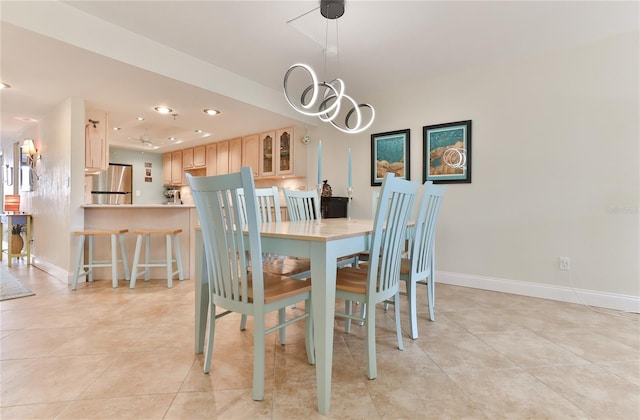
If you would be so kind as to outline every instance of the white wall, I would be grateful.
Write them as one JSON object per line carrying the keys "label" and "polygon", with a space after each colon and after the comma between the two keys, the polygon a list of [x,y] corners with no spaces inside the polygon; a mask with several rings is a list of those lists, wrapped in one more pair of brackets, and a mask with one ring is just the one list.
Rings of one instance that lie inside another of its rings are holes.
{"label": "white wall", "polygon": [[[480,287],[505,280],[532,290],[531,285],[541,290],[549,286],[557,292],[569,287],[630,298],[637,307],[640,294],[639,257],[639,114],[639,33],[635,32],[596,43],[528,60],[450,76],[398,91],[380,92],[372,89],[370,98],[364,98],[376,107],[377,119],[368,134],[344,135],[325,123],[310,132],[313,139],[309,155],[309,177],[316,177],[317,138],[323,139],[323,170],[336,195],[344,195],[346,185],[347,147],[353,148],[354,216],[371,217],[370,154],[370,133],[411,128],[411,178],[422,182],[422,126],[469,119],[472,123],[472,184],[449,184],[437,232],[437,268],[443,280],[464,279],[463,284]],[[558,271],[558,256],[571,257],[571,270],[567,272]]]}

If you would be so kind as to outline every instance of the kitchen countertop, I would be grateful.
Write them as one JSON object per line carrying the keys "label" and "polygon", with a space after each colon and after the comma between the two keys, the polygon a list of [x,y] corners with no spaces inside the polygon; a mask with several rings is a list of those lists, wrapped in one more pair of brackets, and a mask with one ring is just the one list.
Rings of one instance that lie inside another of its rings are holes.
{"label": "kitchen countertop", "polygon": [[80,207],[87,209],[139,209],[137,208],[143,209],[147,208],[159,209],[163,208],[172,209],[182,209],[195,208],[195,204],[128,204],[85,204]]}

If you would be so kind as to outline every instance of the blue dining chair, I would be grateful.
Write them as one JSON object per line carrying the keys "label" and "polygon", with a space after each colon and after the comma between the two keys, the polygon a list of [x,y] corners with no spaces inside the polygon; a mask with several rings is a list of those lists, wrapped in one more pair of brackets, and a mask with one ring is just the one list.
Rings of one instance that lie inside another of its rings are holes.
{"label": "blue dining chair", "polygon": [[[350,332],[351,319],[364,323],[366,329],[367,375],[371,380],[377,377],[375,338],[375,312],[377,304],[392,299],[396,302],[395,309],[396,332],[399,350],[404,350],[400,320],[399,295],[400,270],[402,253],[404,247],[408,219],[419,187],[418,183],[405,180],[388,173],[383,180],[380,196],[374,219],[374,226],[369,249],[369,256],[380,256],[376,258],[371,257],[366,267],[347,267],[338,269],[336,279],[336,298],[345,300],[345,312],[336,312],[336,316],[346,318],[345,332]],[[355,300],[366,305],[365,315],[352,315],[352,304]]]}
{"label": "blue dining chair", "polygon": [[[209,289],[208,334],[203,371],[208,374],[212,362],[216,319],[234,312],[253,317],[253,400],[260,400],[264,398],[265,363],[265,336],[294,322],[305,320],[305,343],[309,363],[315,363],[312,333],[311,302],[311,282],[268,273],[263,270],[261,241],[259,227],[259,220],[253,176],[250,168],[242,167],[238,173],[215,176],[196,177],[186,173],[201,225]],[[267,329],[265,318],[268,313],[274,312],[301,301],[305,301],[305,312],[291,319],[283,321],[279,319],[278,324]],[[243,228],[243,217],[237,191],[241,188],[245,191],[246,228]],[[251,350],[240,346],[238,352]],[[216,315],[218,307],[226,310]]]}

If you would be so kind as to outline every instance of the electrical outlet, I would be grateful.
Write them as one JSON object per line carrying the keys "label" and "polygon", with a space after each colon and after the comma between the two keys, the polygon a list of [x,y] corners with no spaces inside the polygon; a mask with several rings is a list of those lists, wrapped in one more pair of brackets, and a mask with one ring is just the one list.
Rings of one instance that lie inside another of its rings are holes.
{"label": "electrical outlet", "polygon": [[570,269],[570,258],[568,257],[559,257],[559,269],[562,271],[569,271]]}

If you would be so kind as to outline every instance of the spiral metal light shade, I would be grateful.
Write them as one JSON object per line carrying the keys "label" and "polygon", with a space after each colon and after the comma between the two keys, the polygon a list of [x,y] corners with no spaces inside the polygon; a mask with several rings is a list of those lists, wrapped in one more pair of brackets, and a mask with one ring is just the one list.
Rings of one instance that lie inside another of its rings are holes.
{"label": "spiral metal light shade", "polygon": [[[335,128],[348,134],[359,133],[369,128],[375,119],[375,109],[368,103],[359,104],[351,97],[346,94],[344,82],[340,79],[335,79],[330,82],[319,81],[313,69],[306,64],[298,63],[290,67],[287,71],[284,78],[284,95],[290,106],[303,115],[319,117],[321,121],[331,123]],[[301,92],[299,101],[292,100],[289,91],[288,83],[290,75],[296,70],[306,72],[312,83]],[[347,101],[347,106],[351,107],[346,114],[343,127],[335,121],[343,106],[343,101]],[[365,123],[362,113],[361,108],[368,108],[370,112],[370,120]]]}
{"label": "spiral metal light shade", "polygon": [[[350,96],[345,93],[345,83],[340,79],[335,79],[330,82],[319,81],[314,71],[309,65],[298,63],[291,66],[284,75],[284,97],[292,108],[304,115],[311,116],[317,116],[321,121],[330,123],[337,129],[348,134],[359,133],[369,128],[375,119],[375,111],[372,105],[365,103],[358,103]],[[327,19],[336,19],[344,14],[344,0],[321,0],[320,13]],[[310,78],[311,83],[300,93],[299,102],[289,91],[289,79],[293,72],[303,72],[304,77]],[[362,109],[369,109],[369,121],[364,121]],[[344,111],[344,123],[341,122],[341,110]]]}

